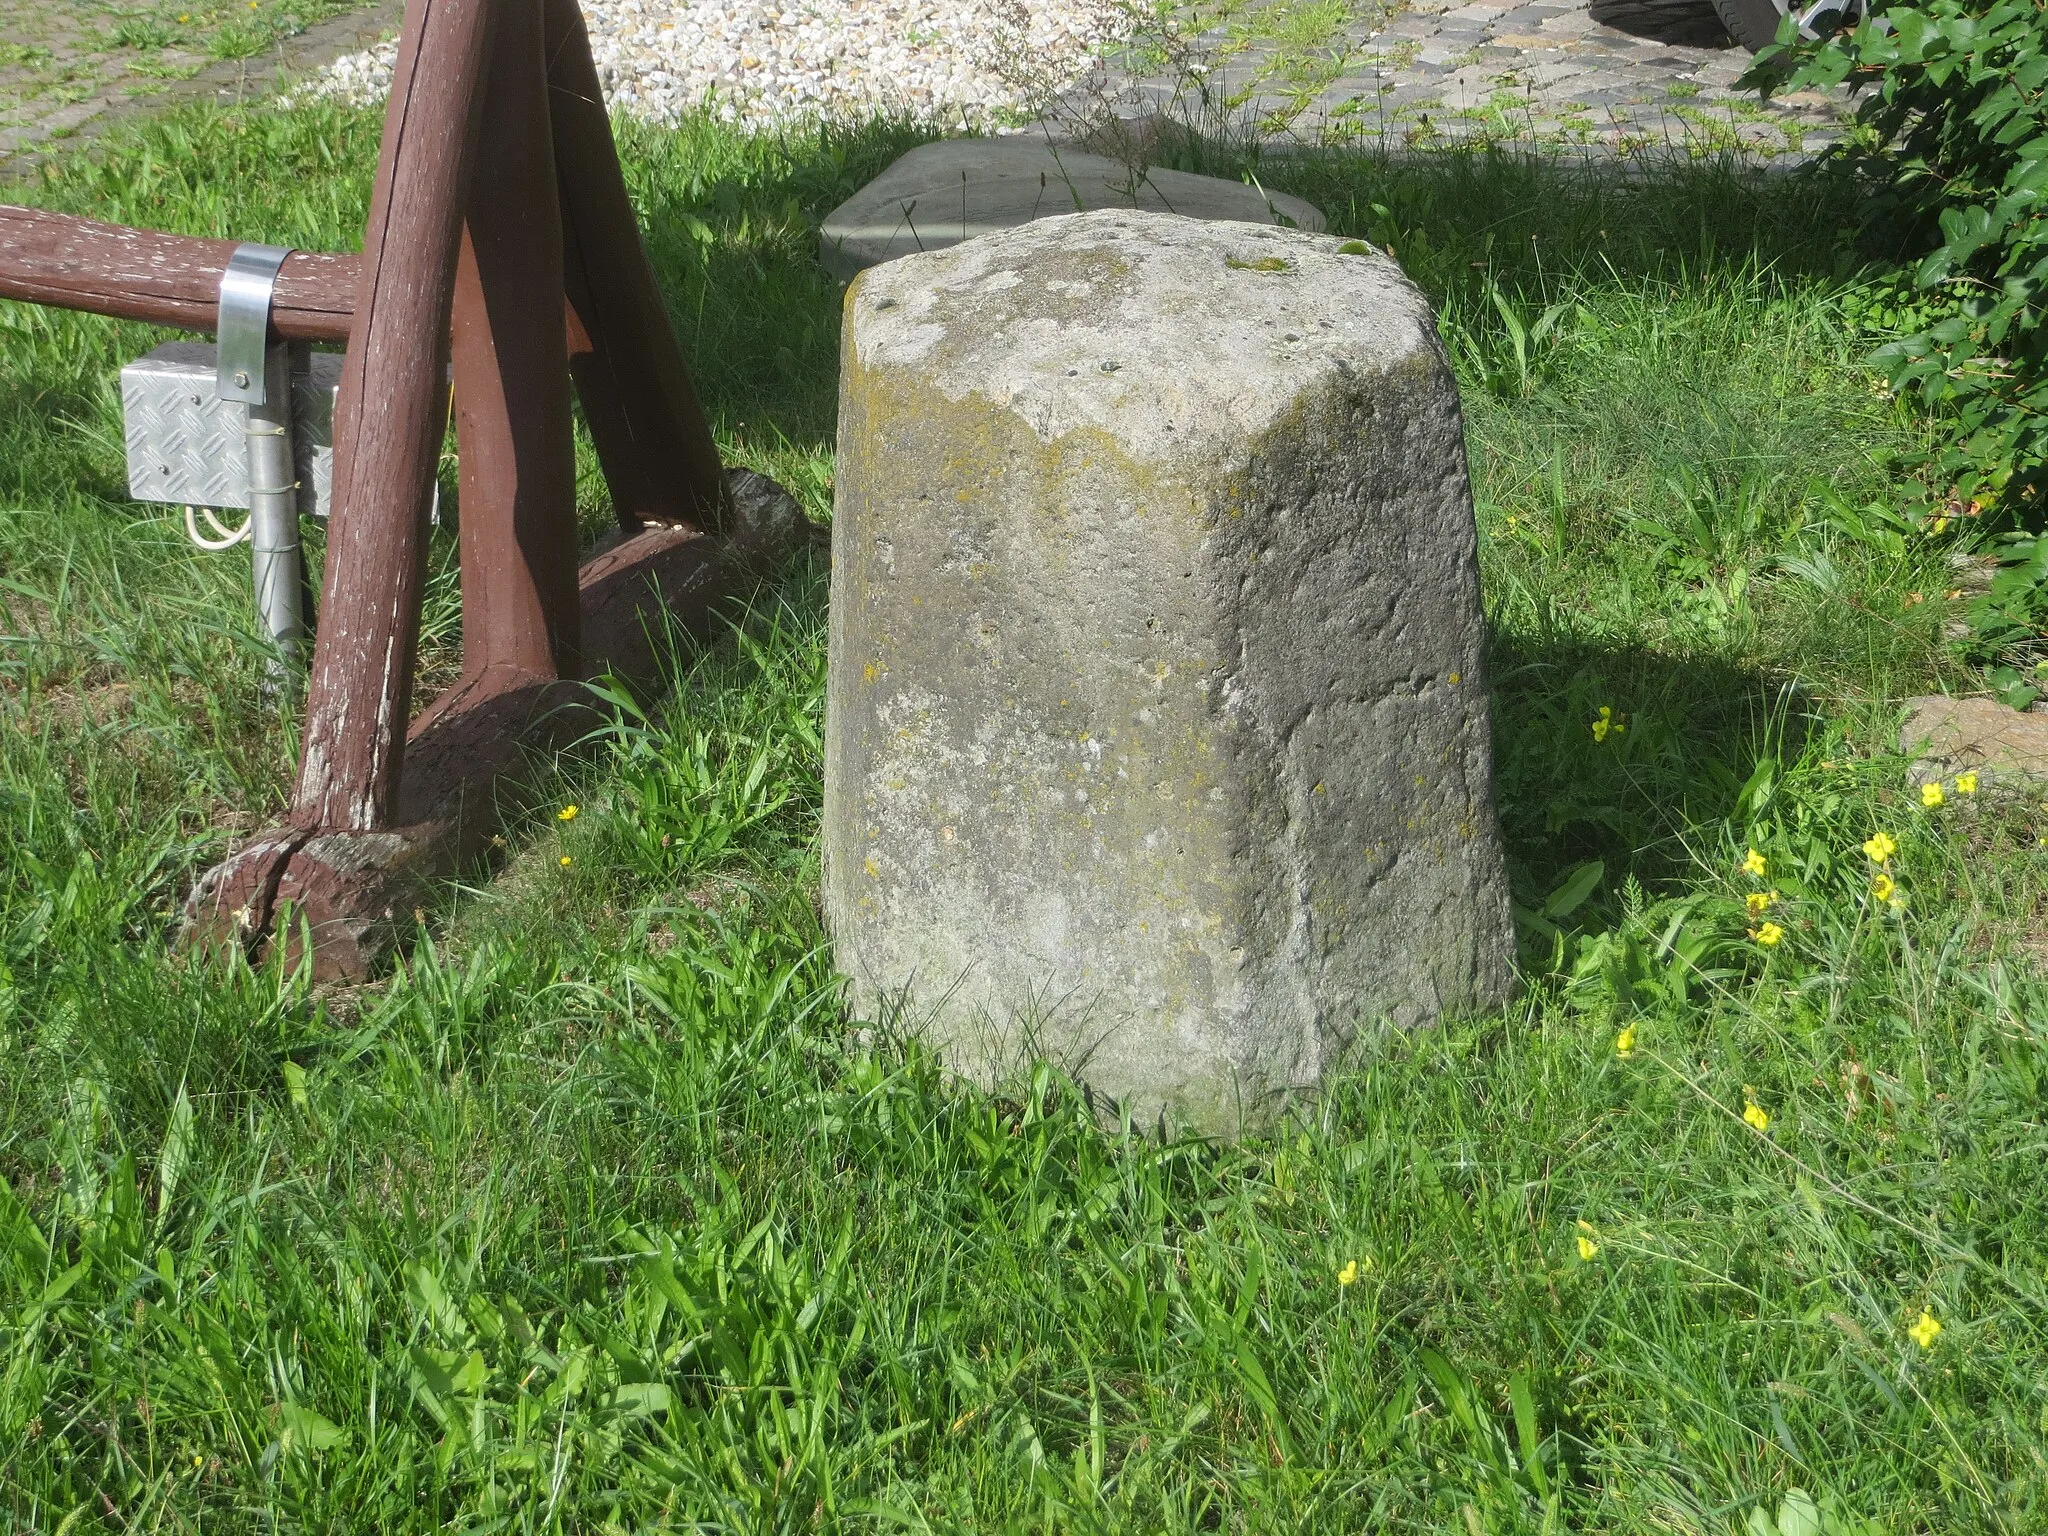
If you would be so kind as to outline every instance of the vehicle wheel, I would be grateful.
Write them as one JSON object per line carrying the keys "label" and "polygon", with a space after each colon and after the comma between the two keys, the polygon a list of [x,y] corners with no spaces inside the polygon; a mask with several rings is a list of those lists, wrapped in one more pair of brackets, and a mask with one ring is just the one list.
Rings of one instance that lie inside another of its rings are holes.
{"label": "vehicle wheel", "polygon": [[[1588,11],[1594,21],[1634,35],[1683,46],[1724,47],[1730,34],[1713,0],[1591,0]],[[1771,0],[1760,0],[1767,8]]]}
{"label": "vehicle wheel", "polygon": [[1798,18],[1800,35],[1809,39],[1820,39],[1856,24],[1863,12],[1863,0],[1744,0],[1711,0],[1714,8],[1735,42],[1754,52],[1776,41],[1781,19],[1789,12]]}

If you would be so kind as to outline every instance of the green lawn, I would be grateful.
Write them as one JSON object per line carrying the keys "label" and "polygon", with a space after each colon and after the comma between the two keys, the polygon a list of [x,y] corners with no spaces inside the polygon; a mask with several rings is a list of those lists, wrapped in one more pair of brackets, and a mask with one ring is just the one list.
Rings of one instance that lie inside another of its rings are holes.
{"label": "green lawn", "polygon": [[241,63],[245,84],[260,92],[282,61],[281,47],[319,24],[367,7],[373,0],[0,0],[0,128],[48,129],[51,141],[67,138],[78,125],[52,126],[49,119],[96,97],[141,101],[162,93],[218,64]]}
{"label": "green lawn", "polygon": [[[961,1530],[1944,1535],[2048,1529],[2048,996],[2039,974],[2048,809],[1957,784],[1926,809],[1892,748],[1898,698],[1942,682],[1953,550],[1897,523],[1886,457],[1919,433],[1863,367],[1888,277],[1845,188],[1701,167],[1616,179],[1495,158],[1267,162],[1260,181],[1319,201],[1336,231],[1388,243],[1435,300],[1465,389],[1494,652],[1501,804],[1522,918],[1525,996],[1502,1014],[1372,1042],[1285,1135],[1232,1148],[1106,1132],[1049,1072],[990,1097],[950,1086],[927,1054],[843,1014],[815,913],[824,581],[797,569],[708,654],[679,661],[676,695],[561,769],[560,800],[519,832],[497,878],[450,891],[394,974],[356,991],[167,952],[172,912],[196,871],[281,802],[295,741],[261,706],[243,559],[194,552],[168,519],[125,504],[113,370],[156,333],[92,318],[0,308],[0,936],[0,1519],[16,1531]],[[627,136],[630,174],[722,445],[829,513],[839,288],[812,265],[815,219],[913,138],[887,129],[751,143],[705,128]],[[343,247],[360,228],[377,123],[307,112],[181,115],[29,189],[48,205],[207,234]],[[447,676],[459,618],[444,541],[429,604],[429,673]]]}

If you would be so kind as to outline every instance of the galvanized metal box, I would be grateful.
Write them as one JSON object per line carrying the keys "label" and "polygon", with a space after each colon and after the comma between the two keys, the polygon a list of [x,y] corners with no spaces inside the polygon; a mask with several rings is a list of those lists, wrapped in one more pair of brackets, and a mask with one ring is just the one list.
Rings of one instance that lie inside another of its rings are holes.
{"label": "galvanized metal box", "polygon": [[[215,349],[212,343],[171,341],[121,369],[121,387],[131,496],[141,501],[222,508],[246,508],[249,504],[244,430],[246,406],[216,396]],[[293,376],[293,436],[300,514],[325,518],[330,511],[333,415],[344,358],[338,353],[312,352],[307,370]]]}

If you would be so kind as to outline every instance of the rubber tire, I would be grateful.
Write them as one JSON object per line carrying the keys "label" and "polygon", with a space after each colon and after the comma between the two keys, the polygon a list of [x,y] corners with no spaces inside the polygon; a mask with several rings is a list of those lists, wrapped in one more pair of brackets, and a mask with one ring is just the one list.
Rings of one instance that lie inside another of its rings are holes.
{"label": "rubber tire", "polygon": [[1713,7],[1731,37],[1740,45],[1753,53],[1775,42],[1783,14],[1771,0],[1711,0]]}
{"label": "rubber tire", "polygon": [[[1713,47],[1725,46],[1729,35],[1714,0],[1591,0],[1587,10],[1594,21],[1630,34],[1680,46]],[[1759,0],[1768,7],[1771,0]]]}

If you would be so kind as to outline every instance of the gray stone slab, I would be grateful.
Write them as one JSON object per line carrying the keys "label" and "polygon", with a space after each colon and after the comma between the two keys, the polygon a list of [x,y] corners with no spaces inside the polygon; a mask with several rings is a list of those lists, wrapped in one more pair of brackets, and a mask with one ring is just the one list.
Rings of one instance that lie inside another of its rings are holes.
{"label": "gray stone slab", "polygon": [[1322,213],[1304,200],[1241,183],[1154,167],[1133,167],[1116,160],[1053,146],[1033,135],[1007,138],[946,140],[914,148],[830,214],[820,230],[820,260],[837,275],[847,279],[869,266],[915,252],[941,250],[971,238],[1050,216],[1104,208],[1141,208],[1193,218],[1291,226],[1317,232],[1325,227]]}
{"label": "gray stone slab", "polygon": [[1915,784],[1938,780],[1957,772],[1980,772],[1987,787],[2000,782],[2017,787],[2018,781],[2048,779],[2048,713],[2018,712],[1993,699],[1925,696],[1907,700],[1899,740],[1900,751],[1915,760],[1910,775]]}
{"label": "gray stone slab", "polygon": [[1329,236],[1123,209],[1049,219],[865,272],[847,293],[834,520],[823,832],[824,914],[855,1013],[925,1034],[957,1072],[995,1084],[1050,1058],[1147,1126],[1163,1120],[1222,1135],[1268,1123],[1290,1094],[1311,1091],[1360,1031],[1498,1003],[1511,990],[1514,940],[1494,807],[1476,542],[1455,385],[1426,301],[1388,257]]}

